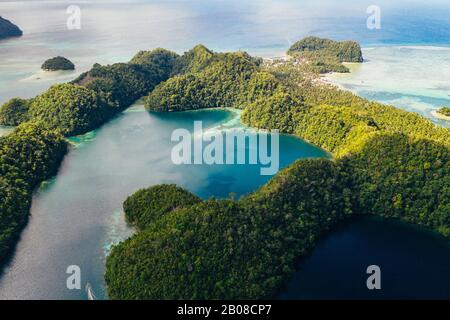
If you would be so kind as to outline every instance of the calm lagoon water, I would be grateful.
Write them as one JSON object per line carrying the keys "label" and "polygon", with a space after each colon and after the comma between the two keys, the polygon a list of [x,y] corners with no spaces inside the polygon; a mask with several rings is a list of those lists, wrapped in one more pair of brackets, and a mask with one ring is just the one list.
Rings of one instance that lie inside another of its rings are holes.
{"label": "calm lagoon water", "polygon": [[[294,41],[308,34],[340,39],[355,39],[368,48],[364,53],[367,61],[346,78],[338,79],[344,85],[362,95],[430,116],[430,110],[447,101],[450,50],[424,51],[423,46],[447,47],[450,39],[450,6],[447,0],[419,1],[378,1],[382,11],[382,30],[366,29],[366,9],[373,2],[364,0],[322,1],[309,0],[245,1],[229,0],[107,1],[77,1],[82,11],[82,29],[69,31],[66,27],[66,9],[72,1],[14,1],[0,2],[0,15],[18,24],[24,31],[24,37],[0,42],[0,103],[16,96],[33,97],[55,83],[68,81],[98,62],[102,64],[127,61],[139,50],[164,47],[180,53],[200,42],[217,51],[242,50],[261,56],[280,56]],[[30,220],[12,257],[0,276],[0,299],[87,299],[86,291],[66,290],[66,268],[70,265],[81,266],[83,287],[89,282],[98,298],[105,298],[103,277],[105,257],[111,245],[128,237],[133,233],[125,224],[121,206],[124,199],[138,189],[159,183],[176,183],[203,197],[226,197],[232,192],[241,195],[255,190],[270,178],[259,174],[259,166],[175,166],[170,161],[170,133],[177,128],[192,128],[194,120],[202,120],[205,127],[217,131],[241,126],[234,111],[202,111],[174,114],[148,114],[138,104],[96,131],[72,139],[74,146],[66,157],[57,177],[44,184],[34,196]],[[407,297],[450,297],[448,276],[450,253],[448,242],[428,231],[408,225],[368,219],[345,224],[327,236],[302,264],[280,298]],[[285,166],[299,158],[328,156],[324,151],[293,137],[283,135],[280,139],[281,165]],[[72,60],[78,66],[75,72],[44,73],[39,70],[44,59],[61,54]],[[365,267],[369,264],[378,264],[383,268],[382,291],[372,295],[360,287],[365,284]],[[7,128],[0,128],[0,135],[6,132]]]}

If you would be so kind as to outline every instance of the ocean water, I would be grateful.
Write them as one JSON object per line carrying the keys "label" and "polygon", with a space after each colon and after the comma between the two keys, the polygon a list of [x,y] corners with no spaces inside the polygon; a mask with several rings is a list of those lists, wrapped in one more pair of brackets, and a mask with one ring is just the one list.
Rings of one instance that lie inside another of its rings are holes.
{"label": "ocean water", "polygon": [[441,126],[450,127],[450,121],[443,120],[436,118],[433,112],[444,106],[450,106],[450,47],[418,46],[392,46],[390,47],[380,47],[366,48],[362,51],[366,62],[359,64],[348,64],[352,73],[342,74],[333,74],[327,76],[332,82],[365,98],[391,105],[420,114]]}
{"label": "ocean water", "polygon": [[[377,1],[381,14],[381,29],[367,29],[368,9],[374,2],[369,0],[316,1],[312,0],[249,0],[245,1],[231,0],[112,0],[85,0],[76,2],[81,11],[81,30],[70,30],[66,27],[69,16],[66,11],[73,1],[0,1],[0,15],[14,22],[24,30],[24,37],[0,41],[0,103],[14,96],[29,97],[35,96],[54,83],[70,80],[78,74],[89,69],[96,62],[104,64],[129,60],[137,51],[160,47],[171,49],[180,53],[200,43],[218,51],[245,50],[253,54],[264,56],[281,56],[293,42],[307,35],[314,35],[338,39],[354,39],[366,46],[379,46],[396,44],[449,46],[450,36],[449,4],[447,0],[415,1],[405,0],[393,1],[383,0]],[[65,73],[44,73],[39,70],[41,65],[46,59],[60,54],[73,61],[77,67],[76,71]]]}
{"label": "ocean water", "polygon": [[[182,53],[200,42],[217,51],[245,50],[252,54],[269,57],[282,55],[293,42],[307,35],[358,40],[367,48],[364,52],[367,62],[355,68],[353,73],[339,79],[342,85],[364,96],[429,116],[432,109],[447,101],[449,44],[450,36],[450,6],[447,0],[415,1],[378,1],[381,11],[381,30],[368,30],[366,9],[374,3],[364,0],[323,1],[309,0],[246,1],[228,0],[156,0],[126,1],[92,0],[76,1],[82,12],[82,29],[68,31],[66,9],[73,1],[0,1],[0,15],[18,24],[24,31],[24,37],[0,41],[0,104],[15,96],[33,97],[55,83],[71,80],[97,62],[104,64],[127,61],[139,50],[163,47]],[[175,114],[148,114],[138,104],[96,131],[71,139],[74,144],[56,177],[45,183],[35,194],[29,223],[23,233],[15,251],[0,275],[0,299],[87,299],[85,286],[89,283],[98,298],[106,298],[103,276],[105,258],[111,246],[133,234],[125,223],[120,204],[137,189],[160,183],[176,183],[203,197],[228,197],[231,192],[238,196],[255,190],[270,178],[259,174],[259,166],[175,166],[170,161],[170,132],[179,127],[192,128],[193,120],[203,120],[207,129],[216,132],[242,126],[235,111],[203,111]],[[442,275],[441,279],[448,279],[443,272],[450,269],[449,258],[450,252],[443,239],[426,230],[411,226],[369,221],[350,225],[327,236],[287,285],[287,294],[281,297],[302,298],[344,297],[354,295],[366,297],[359,289],[364,276],[363,267],[367,262],[387,266],[386,291],[381,291],[377,297],[405,298],[405,289],[411,296],[448,297],[450,285],[446,286],[434,275]],[[291,136],[281,136],[280,141],[281,165],[285,166],[299,158],[329,156],[324,151]],[[48,58],[58,55],[67,56],[78,68],[72,72],[43,73],[39,66]],[[82,273],[83,290],[66,290],[66,268],[70,265],[80,265]],[[403,239],[420,239],[413,246]],[[416,283],[409,281],[411,275],[422,280]],[[388,264],[397,255],[402,258],[394,259],[395,269]],[[413,271],[402,274],[399,270],[408,268]],[[432,252],[425,261],[422,257],[426,252]],[[9,129],[0,127],[0,136]],[[339,269],[326,269],[335,264]],[[343,269],[353,271],[338,274]],[[354,259],[356,251],[361,259]]]}

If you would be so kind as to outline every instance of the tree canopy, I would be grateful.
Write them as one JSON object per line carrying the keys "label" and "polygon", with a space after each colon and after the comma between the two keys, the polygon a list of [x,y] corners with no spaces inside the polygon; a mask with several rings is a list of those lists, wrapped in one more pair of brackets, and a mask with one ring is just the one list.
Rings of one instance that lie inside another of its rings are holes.
{"label": "tree canopy", "polygon": [[64,57],[58,56],[47,60],[42,64],[41,69],[47,71],[69,70],[74,70],[75,66],[71,61]]}
{"label": "tree canopy", "polygon": [[28,112],[29,106],[31,101],[19,98],[13,98],[1,106],[0,111],[0,124],[8,126],[16,126],[23,122],[28,120]]}
{"label": "tree canopy", "polygon": [[67,150],[67,143],[58,132],[47,130],[46,126],[41,123],[29,123],[21,125],[9,135],[0,138],[0,254],[0,261],[4,258],[14,244],[19,235],[20,231],[27,221],[33,191],[38,184],[56,174],[58,168]]}
{"label": "tree canopy", "polygon": [[[317,80],[317,73],[341,69],[343,61],[362,62],[359,45],[351,42],[337,43],[326,39],[309,38],[295,44],[289,51],[297,58],[292,61],[277,65],[265,66],[241,53],[220,55],[198,46],[195,51],[203,53],[197,64],[192,51],[184,65],[194,65],[159,85],[147,98],[147,107],[154,111],[178,111],[211,107],[238,107],[244,109],[241,118],[244,123],[257,128],[276,129],[305,139],[331,152],[334,160],[300,160],[278,173],[270,182],[251,194],[235,201],[211,199],[178,207],[172,211],[173,186],[158,186],[152,191],[140,191],[125,202],[127,215],[140,227],[136,235],[114,247],[107,261],[106,279],[109,297],[115,299],[256,299],[273,297],[293,272],[296,261],[307,253],[316,243],[317,239],[340,221],[361,214],[374,214],[389,218],[397,218],[431,228],[450,238],[450,171],[449,132],[419,115],[367,100]],[[302,58],[308,63],[294,63]]]}
{"label": "tree canopy", "polygon": [[175,185],[158,185],[145,189],[140,190],[127,198],[123,205],[127,221],[131,224],[136,226],[140,229],[144,229],[149,225],[166,214],[171,213],[172,211],[184,208],[200,202],[201,199],[189,192]]}
{"label": "tree canopy", "polygon": [[349,72],[348,68],[341,64],[343,62],[354,62],[358,63],[363,62],[363,58],[361,48],[359,44],[353,41],[343,41],[339,42],[327,39],[315,37],[307,37],[293,44],[288,51],[288,54],[298,59],[302,59],[313,67],[317,71],[321,73],[332,72]]}
{"label": "tree canopy", "polygon": [[108,116],[112,111],[105,101],[93,90],[80,86],[72,84],[59,84],[52,87],[41,95],[35,98],[31,104],[28,115],[31,120],[36,120],[44,122],[50,129],[59,129],[65,135],[70,136],[80,134],[91,130],[99,126]]}

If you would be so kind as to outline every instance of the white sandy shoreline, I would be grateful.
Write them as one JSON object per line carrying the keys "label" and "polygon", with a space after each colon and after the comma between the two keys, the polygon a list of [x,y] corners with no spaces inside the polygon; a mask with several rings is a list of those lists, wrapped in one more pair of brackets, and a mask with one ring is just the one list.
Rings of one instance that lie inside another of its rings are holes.
{"label": "white sandy shoreline", "polygon": [[438,119],[449,121],[450,121],[450,116],[447,116],[440,113],[435,110],[436,111],[432,111],[431,114],[434,117]]}

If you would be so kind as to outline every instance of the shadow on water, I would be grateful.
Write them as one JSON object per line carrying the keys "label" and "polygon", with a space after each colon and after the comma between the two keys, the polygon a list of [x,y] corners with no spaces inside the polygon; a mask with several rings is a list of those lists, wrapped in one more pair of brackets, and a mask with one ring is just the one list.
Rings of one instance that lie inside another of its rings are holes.
{"label": "shadow on water", "polygon": [[[297,270],[278,295],[277,299],[450,299],[450,242],[441,235],[425,228],[397,220],[386,219],[374,216],[361,216],[341,223],[321,239],[309,254],[298,263]],[[381,290],[367,290],[366,281],[370,275],[365,272],[369,265],[378,265],[381,270]]]}

